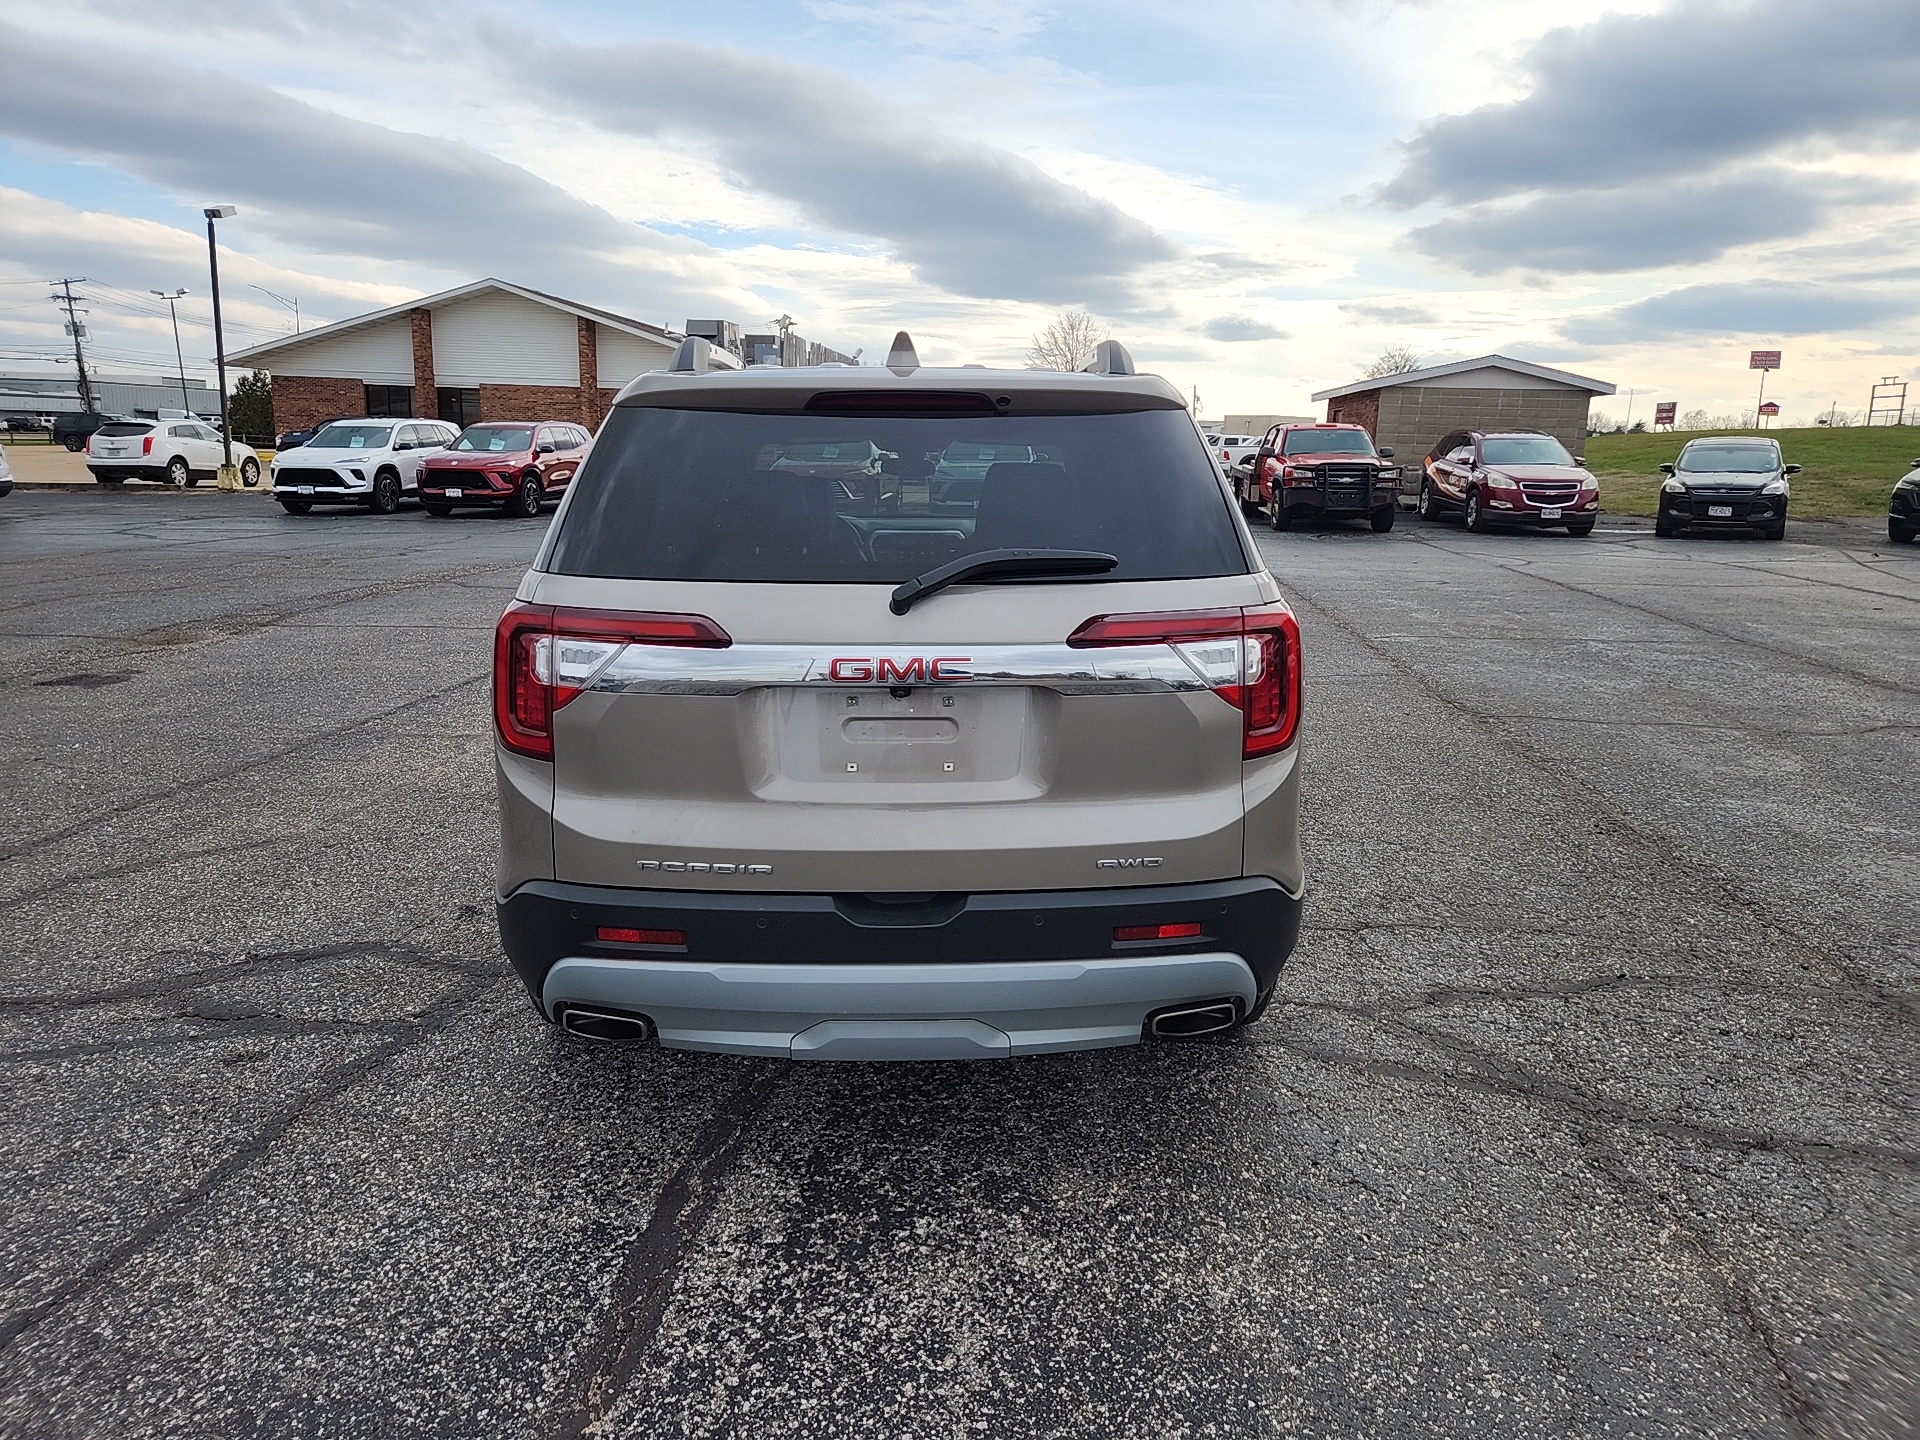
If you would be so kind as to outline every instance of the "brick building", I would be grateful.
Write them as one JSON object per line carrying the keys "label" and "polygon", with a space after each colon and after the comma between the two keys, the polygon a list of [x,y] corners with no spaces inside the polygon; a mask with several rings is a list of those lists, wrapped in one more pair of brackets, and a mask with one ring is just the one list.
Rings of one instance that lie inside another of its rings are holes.
{"label": "brick building", "polygon": [[643,371],[665,369],[682,335],[655,325],[494,279],[488,279],[248,349],[230,357],[232,363],[267,370],[272,378],[275,430],[284,432],[336,416],[435,416],[461,426],[483,419],[560,420],[596,428],[620,388]]}
{"label": "brick building", "polygon": [[1615,385],[1496,354],[1469,360],[1354,383],[1313,394],[1314,402],[1326,402],[1328,422],[1359,423],[1371,433],[1377,445],[1393,446],[1401,457],[1414,462],[1450,431],[1468,428],[1506,428],[1539,430],[1557,437],[1575,455],[1584,453],[1589,406],[1593,396],[1615,394]]}

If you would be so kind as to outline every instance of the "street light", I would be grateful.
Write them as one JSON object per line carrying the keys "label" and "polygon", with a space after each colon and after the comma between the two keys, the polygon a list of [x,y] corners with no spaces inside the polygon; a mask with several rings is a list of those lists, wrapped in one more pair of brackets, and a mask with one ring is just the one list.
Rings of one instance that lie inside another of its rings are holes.
{"label": "street light", "polygon": [[207,222],[212,301],[215,329],[217,374],[222,425],[223,457],[224,461],[219,480],[222,488],[232,488],[234,479],[231,451],[230,417],[227,391],[217,258],[215,226],[217,220],[234,216],[238,209],[231,205],[206,207],[203,212]]}
{"label": "street light", "polygon": [[299,300],[297,296],[290,298],[281,296],[261,285],[249,283],[249,287],[260,291],[285,307],[290,309],[294,317],[296,335],[300,334],[301,328],[299,309]]}
{"label": "street light", "polygon": [[183,399],[183,408],[190,415],[192,411],[184,369],[184,362],[177,322],[177,300],[184,297],[188,292],[183,288],[170,292],[155,290],[149,291],[168,303],[172,319],[174,336],[176,341],[176,354]]}

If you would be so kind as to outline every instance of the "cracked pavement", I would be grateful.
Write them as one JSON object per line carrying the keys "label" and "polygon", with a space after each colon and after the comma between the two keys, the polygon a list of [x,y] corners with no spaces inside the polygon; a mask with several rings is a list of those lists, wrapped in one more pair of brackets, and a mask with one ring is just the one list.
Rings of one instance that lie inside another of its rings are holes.
{"label": "cracked pavement", "polygon": [[1420,525],[1257,536],[1302,620],[1308,662],[1304,821],[1311,890],[1302,940],[1267,1018],[1228,1040],[966,1066],[806,1066],[573,1043],[541,1026],[505,967],[493,929],[488,637],[544,522],[281,513],[256,497],[18,493],[0,506],[5,715],[0,764],[0,1434],[11,1436],[1908,1436],[1920,1430],[1915,1001],[1920,995],[1920,557],[1861,526],[1796,524],[1786,544],[1655,539],[1631,521],[1578,540]]}

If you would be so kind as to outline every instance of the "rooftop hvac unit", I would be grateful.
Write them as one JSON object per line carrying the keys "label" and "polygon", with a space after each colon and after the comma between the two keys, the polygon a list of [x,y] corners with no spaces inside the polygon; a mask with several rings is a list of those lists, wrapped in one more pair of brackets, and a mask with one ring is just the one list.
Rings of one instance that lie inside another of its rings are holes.
{"label": "rooftop hvac unit", "polygon": [[685,334],[706,339],[712,344],[738,355],[742,353],[740,328],[737,323],[725,320],[708,320],[688,319],[685,328]]}

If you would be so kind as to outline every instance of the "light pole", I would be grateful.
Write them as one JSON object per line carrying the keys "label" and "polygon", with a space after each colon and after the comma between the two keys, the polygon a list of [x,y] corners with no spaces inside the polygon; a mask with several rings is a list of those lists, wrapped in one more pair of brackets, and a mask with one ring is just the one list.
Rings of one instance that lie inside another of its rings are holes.
{"label": "light pole", "polygon": [[235,205],[205,207],[203,213],[207,221],[212,301],[216,344],[217,377],[222,425],[223,461],[219,482],[222,488],[233,488],[234,478],[231,451],[230,417],[227,391],[215,228],[217,220],[234,216],[237,212]]}
{"label": "light pole", "polygon": [[184,362],[177,322],[177,301],[189,292],[182,288],[171,292],[156,290],[149,291],[168,303],[172,320],[174,337],[176,341],[176,354],[183,400],[183,409],[189,414],[193,414],[184,371]]}
{"label": "light pole", "polygon": [[281,296],[263,286],[250,283],[249,287],[260,291],[285,307],[290,309],[294,317],[296,335],[300,334],[301,328],[299,309],[299,300],[297,296],[290,298]]}
{"label": "light pole", "polygon": [[1641,390],[1636,388],[1630,388],[1626,391],[1628,398],[1628,406],[1624,428],[1630,431],[1634,398],[1640,393],[1645,393]]}

